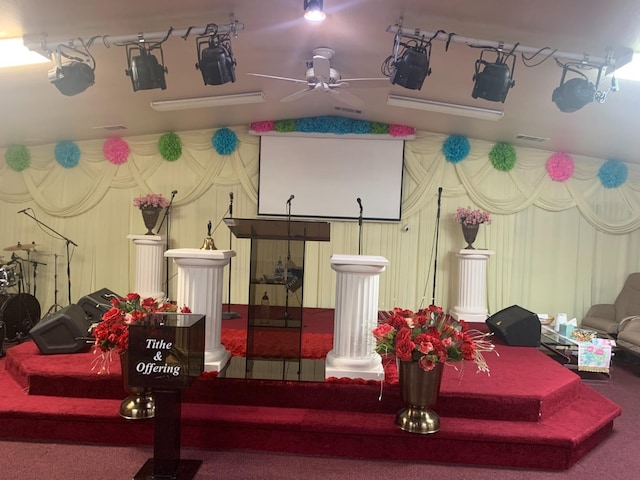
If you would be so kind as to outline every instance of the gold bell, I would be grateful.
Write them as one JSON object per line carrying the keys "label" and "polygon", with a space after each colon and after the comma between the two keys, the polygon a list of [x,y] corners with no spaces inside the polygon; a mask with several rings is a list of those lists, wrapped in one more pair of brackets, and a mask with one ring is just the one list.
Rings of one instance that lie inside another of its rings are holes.
{"label": "gold bell", "polygon": [[212,225],[211,221],[208,222],[207,236],[204,240],[202,246],[199,248],[202,250],[217,250],[216,245],[215,247],[214,241],[211,235],[211,231]]}

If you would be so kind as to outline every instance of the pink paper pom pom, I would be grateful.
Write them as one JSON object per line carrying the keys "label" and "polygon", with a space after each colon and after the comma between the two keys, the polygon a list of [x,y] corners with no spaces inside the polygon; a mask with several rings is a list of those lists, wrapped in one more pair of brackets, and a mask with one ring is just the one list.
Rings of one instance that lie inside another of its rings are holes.
{"label": "pink paper pom pom", "polygon": [[405,137],[410,136],[415,134],[415,128],[403,125],[389,125],[389,134],[394,137]]}
{"label": "pink paper pom pom", "polygon": [[546,169],[550,178],[554,181],[565,181],[573,176],[575,165],[571,156],[565,153],[556,152],[546,161]]}
{"label": "pink paper pom pom", "polygon": [[252,130],[259,133],[264,132],[269,132],[274,130],[275,128],[275,122],[273,121],[259,121],[251,123],[251,130]]}
{"label": "pink paper pom pom", "polygon": [[103,147],[103,153],[108,161],[115,165],[119,165],[126,162],[130,153],[130,149],[126,141],[119,137],[111,137],[104,142]]}

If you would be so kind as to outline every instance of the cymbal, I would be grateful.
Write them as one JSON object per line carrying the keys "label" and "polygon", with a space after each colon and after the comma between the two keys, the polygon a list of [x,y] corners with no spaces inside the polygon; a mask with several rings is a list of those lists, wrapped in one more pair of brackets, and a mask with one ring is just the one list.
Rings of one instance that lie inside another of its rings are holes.
{"label": "cymbal", "polygon": [[33,242],[30,244],[24,244],[24,245],[19,242],[15,245],[9,246],[10,247],[6,247],[2,250],[7,251],[29,251],[36,248],[38,245]]}

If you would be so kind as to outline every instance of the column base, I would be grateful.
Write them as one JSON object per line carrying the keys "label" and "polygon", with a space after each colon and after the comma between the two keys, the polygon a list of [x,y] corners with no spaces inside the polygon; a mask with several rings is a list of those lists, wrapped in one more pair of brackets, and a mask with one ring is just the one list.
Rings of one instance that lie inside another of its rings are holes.
{"label": "column base", "polygon": [[457,311],[455,307],[450,311],[450,315],[457,320],[463,320],[469,322],[485,322],[488,317],[488,312],[473,312],[475,313],[466,312],[463,310],[458,310]]}
{"label": "column base", "polygon": [[209,372],[221,372],[227,365],[231,357],[231,353],[227,350],[223,348],[212,351],[204,351],[204,371]]}
{"label": "column base", "polygon": [[381,358],[378,354],[368,358],[359,358],[343,357],[339,356],[332,350],[327,355],[325,362],[325,380],[332,377],[384,381],[384,369],[382,365]]}

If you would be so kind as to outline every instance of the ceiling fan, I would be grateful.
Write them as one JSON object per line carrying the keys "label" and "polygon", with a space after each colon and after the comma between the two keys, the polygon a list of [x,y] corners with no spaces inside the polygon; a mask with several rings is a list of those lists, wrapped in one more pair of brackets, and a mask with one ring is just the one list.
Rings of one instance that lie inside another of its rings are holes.
{"label": "ceiling fan", "polygon": [[330,67],[330,60],[336,52],[332,49],[327,47],[320,47],[313,50],[313,60],[306,62],[307,69],[305,80],[293,78],[254,73],[249,73],[249,75],[273,79],[306,84],[307,88],[296,92],[281,99],[280,102],[288,102],[293,101],[314,93],[328,93],[334,95],[336,99],[353,107],[360,107],[364,105],[363,100],[347,91],[348,82],[363,81],[374,81],[383,80],[388,81],[388,78],[360,78],[342,79],[338,71]]}

